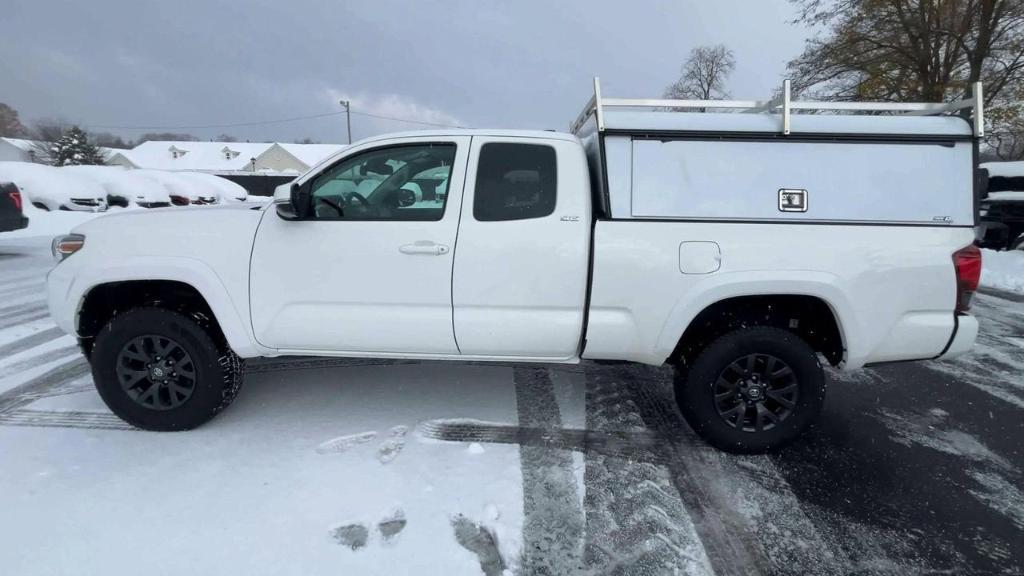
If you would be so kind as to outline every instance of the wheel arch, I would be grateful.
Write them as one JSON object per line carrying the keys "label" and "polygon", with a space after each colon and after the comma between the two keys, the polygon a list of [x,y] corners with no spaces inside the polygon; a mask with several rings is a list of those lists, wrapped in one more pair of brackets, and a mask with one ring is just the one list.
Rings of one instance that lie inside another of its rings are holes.
{"label": "wheel arch", "polygon": [[227,289],[206,265],[196,260],[187,259],[185,266],[145,266],[133,267],[129,264],[107,272],[103,278],[91,278],[80,287],[81,292],[75,317],[75,331],[83,343],[83,350],[87,349],[91,339],[114,315],[138,306],[154,305],[203,317],[196,319],[209,326],[241,357],[257,356],[262,352],[251,339],[250,331],[237,311]]}
{"label": "wheel arch", "polygon": [[823,353],[831,364],[838,365],[850,354],[854,329],[843,320],[852,318],[846,299],[829,278],[822,278],[815,281],[794,283],[791,279],[743,281],[724,285],[704,292],[695,298],[684,298],[668,318],[659,338],[659,349],[671,363],[692,356],[712,340],[736,328],[747,326],[775,326],[795,332],[810,343],[818,351]]}

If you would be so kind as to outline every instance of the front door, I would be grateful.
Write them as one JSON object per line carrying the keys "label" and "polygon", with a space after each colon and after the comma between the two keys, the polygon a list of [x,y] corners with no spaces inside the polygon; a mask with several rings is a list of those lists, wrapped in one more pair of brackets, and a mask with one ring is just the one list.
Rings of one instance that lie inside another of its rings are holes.
{"label": "front door", "polygon": [[316,351],[336,353],[383,353],[458,354],[452,323],[451,276],[466,164],[469,150],[470,137],[418,137],[365,144],[354,149],[337,162],[314,175],[301,178],[301,183],[311,181],[311,215],[303,221],[282,220],[271,208],[264,216],[255,239],[250,272],[251,314],[256,339],[264,346],[287,351]]}

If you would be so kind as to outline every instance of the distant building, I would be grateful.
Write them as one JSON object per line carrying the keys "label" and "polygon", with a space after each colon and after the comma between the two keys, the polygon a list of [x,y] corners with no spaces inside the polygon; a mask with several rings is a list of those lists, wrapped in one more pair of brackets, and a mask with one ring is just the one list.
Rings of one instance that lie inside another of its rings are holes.
{"label": "distant building", "polygon": [[[47,160],[41,157],[37,150],[41,147],[51,147],[51,143],[42,141],[4,137],[0,137],[0,161],[40,162],[43,163]],[[103,147],[99,147],[100,152],[108,159],[115,153],[124,152],[124,150]]]}
{"label": "distant building", "polygon": [[318,163],[346,147],[342,145],[320,144],[164,141],[147,141],[130,150],[114,151],[108,158],[107,163],[132,168],[206,172],[227,178],[244,186],[250,194],[267,195],[278,185],[289,181]]}
{"label": "distant building", "polygon": [[39,143],[35,141],[23,139],[2,137],[0,140],[0,161],[11,161],[30,162],[35,161],[34,156],[35,156],[34,147]]}

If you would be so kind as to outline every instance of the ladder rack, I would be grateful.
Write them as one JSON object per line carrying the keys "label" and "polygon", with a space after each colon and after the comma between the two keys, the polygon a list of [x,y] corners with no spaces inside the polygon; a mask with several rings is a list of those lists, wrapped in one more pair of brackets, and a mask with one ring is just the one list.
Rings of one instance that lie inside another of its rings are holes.
{"label": "ladder rack", "polygon": [[781,114],[781,133],[787,135],[791,133],[791,118],[794,111],[867,112],[893,112],[899,115],[914,116],[939,115],[966,109],[972,109],[971,117],[974,135],[979,138],[984,136],[984,102],[981,82],[972,84],[972,97],[946,103],[862,102],[792,101],[790,80],[784,80],[781,96],[772,100],[698,100],[664,99],[608,98],[602,97],[599,77],[593,77],[594,93],[570,127],[570,131],[576,135],[592,114],[596,117],[598,131],[604,131],[604,109],[609,108],[678,108],[708,110],[737,110],[744,113],[758,113]]}

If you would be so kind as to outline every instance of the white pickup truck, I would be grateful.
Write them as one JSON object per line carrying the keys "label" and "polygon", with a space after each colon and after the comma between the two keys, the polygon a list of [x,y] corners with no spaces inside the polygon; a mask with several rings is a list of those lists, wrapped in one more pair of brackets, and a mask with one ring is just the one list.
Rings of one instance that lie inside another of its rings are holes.
{"label": "white pickup truck", "polygon": [[[119,416],[142,429],[173,430],[197,427],[230,404],[240,387],[243,358],[286,355],[557,363],[594,359],[676,366],[678,405],[688,421],[709,443],[727,450],[756,453],[783,445],[809,426],[822,407],[826,385],[819,357],[845,370],[883,362],[947,358],[966,352],[975,340],[979,324],[967,311],[980,274],[980,254],[975,246],[977,137],[982,129],[979,97],[951,104],[837,104],[791,101],[787,88],[778,101],[675,101],[602,98],[597,80],[594,95],[569,132],[473,130],[392,134],[363,140],[333,156],[277,192],[272,205],[156,210],[97,218],[53,242],[60,262],[48,276],[49,308],[59,327],[78,337],[103,400]],[[973,121],[946,112],[973,109]],[[827,109],[848,113],[803,114],[799,111]]]}

